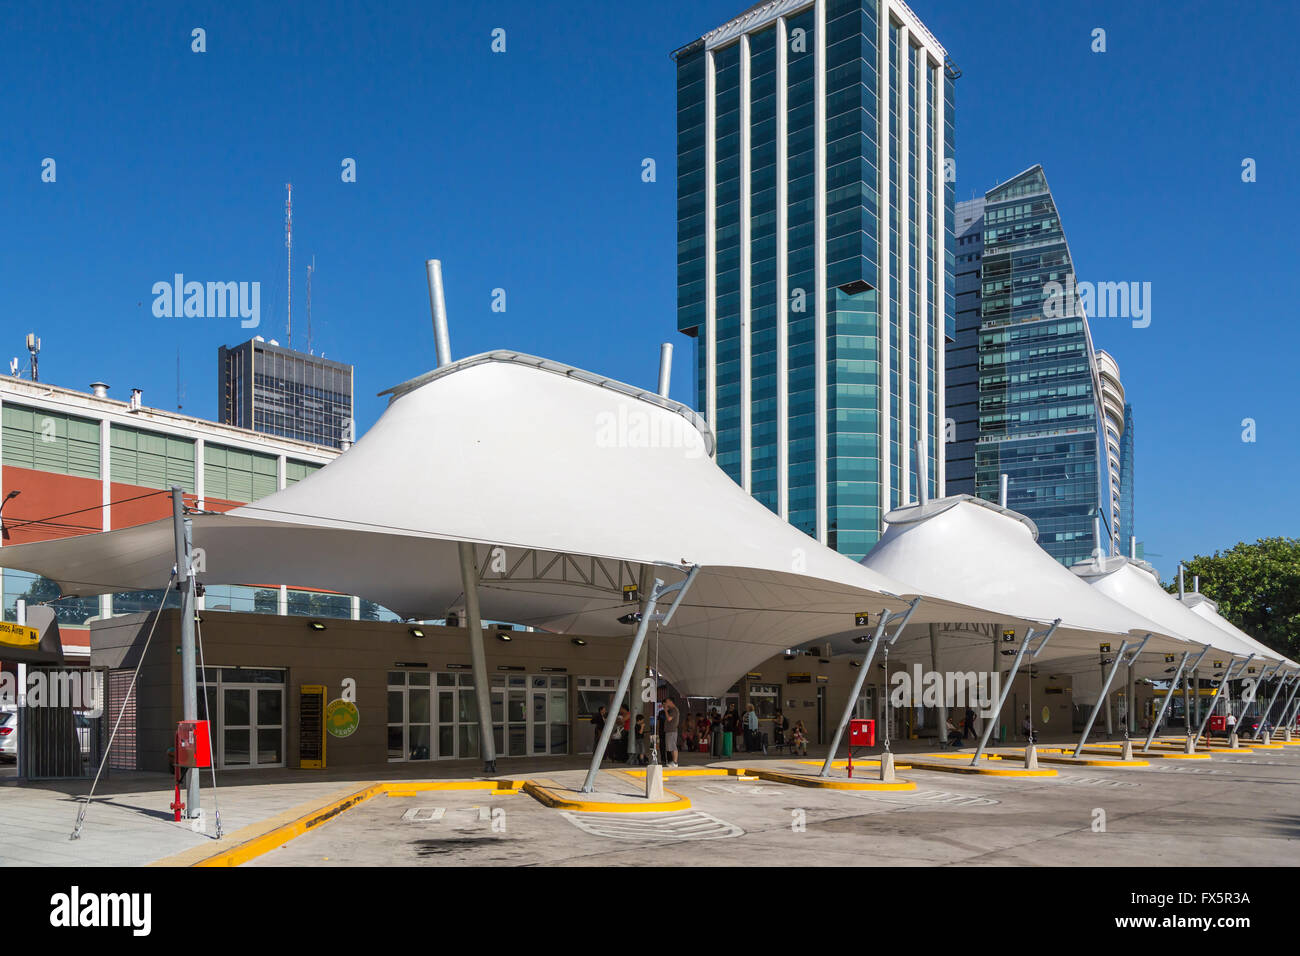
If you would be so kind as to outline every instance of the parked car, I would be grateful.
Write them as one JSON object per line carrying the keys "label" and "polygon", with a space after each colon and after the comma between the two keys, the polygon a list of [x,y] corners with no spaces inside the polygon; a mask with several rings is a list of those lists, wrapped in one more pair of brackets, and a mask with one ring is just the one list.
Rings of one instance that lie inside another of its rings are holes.
{"label": "parked car", "polygon": [[0,760],[16,762],[18,741],[17,726],[17,710],[2,710],[0,714]]}

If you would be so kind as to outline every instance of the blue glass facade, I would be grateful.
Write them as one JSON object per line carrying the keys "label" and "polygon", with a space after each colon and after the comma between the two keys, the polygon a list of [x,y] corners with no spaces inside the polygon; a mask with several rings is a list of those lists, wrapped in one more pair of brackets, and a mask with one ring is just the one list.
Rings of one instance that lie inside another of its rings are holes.
{"label": "blue glass facade", "polygon": [[1124,405],[1124,429],[1121,439],[1121,470],[1120,519],[1117,538],[1123,553],[1128,554],[1130,549],[1130,539],[1136,536],[1134,521],[1135,517],[1134,498],[1135,491],[1134,426],[1133,408],[1131,402]]}
{"label": "blue glass facade", "polygon": [[1099,518],[1104,552],[1110,553],[1113,528],[1109,469],[1102,423],[1097,363],[1086,316],[1077,299],[1057,294],[1053,283],[1073,289],[1073,264],[1057,210],[1041,167],[1036,166],[985,194],[980,268],[978,352],[978,440],[975,447],[975,491],[979,497],[997,501],[1001,474],[1009,475],[1008,506],[1032,518],[1040,530],[1039,544],[1067,567],[1093,554],[1095,520]]}
{"label": "blue glass facade", "polygon": [[845,554],[862,557],[880,535],[883,513],[918,496],[913,447],[920,438],[927,453],[921,468],[933,497],[942,492],[942,338],[953,324],[952,185],[943,174],[953,146],[953,86],[941,48],[905,6],[884,0],[818,0],[805,4],[773,4],[768,14],[748,13],[678,51],[678,329],[695,338],[697,405],[717,433],[718,464],[766,507]]}

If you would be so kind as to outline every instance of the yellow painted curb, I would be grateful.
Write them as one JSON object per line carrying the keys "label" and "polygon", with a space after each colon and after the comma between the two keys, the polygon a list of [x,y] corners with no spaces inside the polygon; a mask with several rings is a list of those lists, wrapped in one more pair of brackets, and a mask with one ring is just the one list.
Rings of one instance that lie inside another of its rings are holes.
{"label": "yellow painted curb", "polygon": [[[687,768],[665,769],[661,772],[665,778],[672,777],[706,777],[723,776],[744,777],[748,772],[743,768]],[[646,769],[628,769],[617,771],[633,778],[644,778],[646,774]]]}
{"label": "yellow painted curb", "polygon": [[[854,761],[854,766],[873,767],[878,768],[880,764],[879,758]],[[832,762],[832,769],[847,769],[847,760],[837,760]],[[804,765],[821,767],[824,761],[814,760],[801,760],[797,762]],[[902,770],[911,769],[908,764],[896,761],[895,770]]]}
{"label": "yellow painted curb", "polygon": [[967,764],[944,763],[923,764],[913,761],[913,769],[930,770],[968,774],[1005,777],[1054,777],[1059,775],[1056,770],[1050,768],[1033,770],[1021,768],[1009,768],[980,766],[971,766]]}
{"label": "yellow painted curb", "polygon": [[588,812],[623,813],[650,812],[672,812],[690,809],[691,804],[690,800],[666,788],[665,793],[671,794],[675,799],[671,801],[657,802],[644,801],[627,803],[567,798],[533,781],[525,781],[523,791],[550,808]]}
{"label": "yellow painted curb", "polygon": [[[381,782],[327,801],[295,819],[250,837],[230,849],[196,859],[187,859],[193,854],[193,850],[159,861],[153,865],[186,865],[198,867],[238,866],[284,844],[356,806],[382,793],[391,796],[414,796],[417,792],[486,790],[495,795],[513,795],[518,793],[525,781],[504,780],[467,781],[453,781]],[[238,837],[242,830],[232,836]]]}
{"label": "yellow painted curb", "polygon": [[487,780],[485,781],[439,781],[404,783],[386,783],[381,785],[388,797],[395,798],[410,797],[422,792],[441,791],[466,791],[487,790],[492,795],[518,795],[526,781],[520,780]]}
{"label": "yellow painted curb", "polygon": [[196,867],[231,867],[240,865],[284,844],[333,818],[383,791],[384,784],[374,784],[339,800],[332,801],[320,807],[315,811],[228,849],[191,864]]}
{"label": "yellow painted curb", "polygon": [[812,776],[778,771],[748,768],[748,772],[764,780],[798,786],[827,789],[876,791],[911,791],[916,789],[916,782],[901,780],[890,783],[874,780],[824,779]]}

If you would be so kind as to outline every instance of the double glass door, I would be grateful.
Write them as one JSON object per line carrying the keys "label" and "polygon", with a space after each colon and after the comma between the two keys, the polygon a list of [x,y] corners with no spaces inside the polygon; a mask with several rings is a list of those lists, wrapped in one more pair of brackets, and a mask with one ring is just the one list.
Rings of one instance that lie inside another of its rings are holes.
{"label": "double glass door", "polygon": [[240,685],[222,683],[220,687],[221,765],[226,769],[245,767],[251,768],[284,766],[284,686]]}
{"label": "double glass door", "polygon": [[219,769],[285,767],[285,709],[286,693],[285,670],[277,668],[210,667],[204,671],[197,669],[199,719],[209,720],[214,761]]}

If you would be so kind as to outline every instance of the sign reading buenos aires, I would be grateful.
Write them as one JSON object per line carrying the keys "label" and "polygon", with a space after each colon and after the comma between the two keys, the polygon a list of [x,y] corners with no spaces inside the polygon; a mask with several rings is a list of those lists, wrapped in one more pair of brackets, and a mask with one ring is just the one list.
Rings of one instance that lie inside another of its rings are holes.
{"label": "sign reading buenos aires", "polygon": [[28,648],[38,646],[40,637],[38,629],[9,622],[0,622],[0,645]]}

